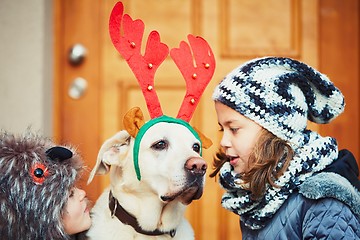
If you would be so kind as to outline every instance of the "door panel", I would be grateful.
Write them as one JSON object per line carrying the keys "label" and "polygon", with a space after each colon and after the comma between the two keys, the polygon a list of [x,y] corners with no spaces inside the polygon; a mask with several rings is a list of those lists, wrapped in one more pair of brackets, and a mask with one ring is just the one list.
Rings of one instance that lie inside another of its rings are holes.
{"label": "door panel", "polygon": [[[93,1],[90,6],[87,1],[55,1],[55,29],[56,33],[55,40],[55,90],[55,110],[54,136],[57,140],[67,144],[72,144],[77,147],[89,166],[93,166],[95,162],[101,139],[98,135],[100,131],[100,101],[99,97],[100,89],[100,48],[98,32],[100,28],[100,1]],[[69,52],[73,45],[79,43],[87,48],[87,53],[82,64],[75,66],[71,65],[68,59]],[[87,87],[82,97],[78,99],[70,98],[69,91],[74,80],[79,77],[85,79],[87,83]],[[91,188],[85,186],[85,176],[82,184],[87,191],[91,199],[96,198],[101,187],[99,180],[94,181]]]}
{"label": "door panel", "polygon": [[[349,0],[337,6],[337,1],[297,0],[159,0],[154,1],[138,0],[124,0],[125,12],[134,18],[141,18],[145,24],[144,45],[150,31],[157,30],[160,34],[161,40],[171,48],[179,46],[180,41],[185,40],[188,33],[203,36],[212,47],[217,63],[214,77],[204,94],[190,123],[196,127],[213,140],[214,144],[210,149],[204,151],[204,157],[211,167],[213,157],[218,148],[221,136],[218,130],[215,112],[211,98],[212,91],[221,78],[235,67],[250,58],[269,55],[288,56],[304,61],[311,65],[329,71],[349,99],[351,112],[345,112],[340,120],[336,120],[334,127],[326,128],[311,124],[311,128],[341,139],[343,146],[348,146],[358,157],[359,139],[359,76],[358,11],[359,7],[356,0]],[[125,113],[134,106],[140,106],[145,115],[146,120],[150,120],[145,102],[136,79],[126,63],[116,51],[111,42],[108,33],[108,18],[116,0],[89,2],[85,0],[55,0],[56,59],[55,74],[55,127],[55,136],[59,141],[71,143],[78,147],[90,168],[94,166],[98,150],[102,142],[123,128],[122,119]],[[196,239],[212,240],[219,239],[229,240],[240,239],[239,217],[221,208],[220,202],[223,191],[216,180],[207,178],[203,197],[189,206],[186,215],[196,232]],[[185,94],[185,82],[173,61],[168,57],[156,72],[155,83],[164,114],[175,117]],[[67,55],[70,47],[79,41],[88,49],[88,54],[84,62],[78,66],[68,64]],[[68,96],[68,90],[74,78],[81,76],[88,81],[88,87],[83,97],[74,100]],[[96,176],[93,182],[85,188],[94,201],[109,183],[107,177]],[[344,59],[350,55],[352,61],[346,62],[347,66],[336,67],[337,59]],[[349,126],[350,119],[356,126],[351,139],[347,137],[351,130]],[[357,34],[345,30],[340,26],[349,26]],[[345,36],[351,36],[353,40],[344,44]],[[342,77],[343,69],[351,79]],[[339,36],[331,39],[332,34],[342,34],[343,38]],[[83,184],[89,175],[85,174]],[[331,26],[326,22],[331,20]]]}
{"label": "door panel", "polygon": [[[221,24],[222,48],[221,56],[237,58],[242,57],[253,57],[267,55],[283,55],[299,57],[299,45],[302,42],[300,38],[301,10],[301,2],[297,0],[292,1],[286,0],[278,0],[262,1],[260,5],[258,1],[252,1],[244,0],[240,1],[232,0],[220,1],[221,6],[220,23]],[[272,10],[277,8],[277,11]]]}

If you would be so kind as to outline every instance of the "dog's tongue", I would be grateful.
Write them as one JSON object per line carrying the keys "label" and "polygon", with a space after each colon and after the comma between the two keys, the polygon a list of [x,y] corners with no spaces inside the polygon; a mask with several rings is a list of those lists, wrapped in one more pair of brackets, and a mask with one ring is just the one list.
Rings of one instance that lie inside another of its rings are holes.
{"label": "dog's tongue", "polygon": [[195,200],[199,199],[202,195],[203,191],[201,190],[203,189],[196,186],[193,186],[187,189],[182,193],[181,193],[179,197],[178,196],[179,201],[185,205],[191,204],[190,203],[194,200]]}

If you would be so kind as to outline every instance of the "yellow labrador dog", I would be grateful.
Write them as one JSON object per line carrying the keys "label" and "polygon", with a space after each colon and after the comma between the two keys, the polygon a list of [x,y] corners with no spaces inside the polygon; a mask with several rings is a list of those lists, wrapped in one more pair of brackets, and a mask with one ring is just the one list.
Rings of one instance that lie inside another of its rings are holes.
{"label": "yellow labrador dog", "polygon": [[[180,124],[165,122],[160,122],[148,128],[143,136],[138,148],[138,162],[134,165],[134,137],[124,130],[117,133],[103,144],[99,152],[97,162],[89,178],[89,183],[96,174],[110,173],[110,187],[102,193],[92,210],[93,225],[87,234],[89,238],[98,240],[117,239],[127,240],[132,239],[162,239],[185,240],[194,239],[194,232],[188,221],[184,217],[184,212],[187,205],[202,196],[207,165],[204,159],[200,157],[201,143],[188,128]],[[140,181],[135,170],[137,165],[140,174],[142,175]]]}

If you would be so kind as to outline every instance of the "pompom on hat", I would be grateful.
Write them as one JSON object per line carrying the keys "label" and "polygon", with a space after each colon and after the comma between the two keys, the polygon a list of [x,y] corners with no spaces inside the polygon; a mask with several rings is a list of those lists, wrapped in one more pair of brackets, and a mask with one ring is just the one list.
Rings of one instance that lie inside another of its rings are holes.
{"label": "pompom on hat", "polygon": [[73,148],[69,147],[56,145],[50,140],[29,131],[21,135],[15,135],[4,131],[0,132],[0,233],[1,239],[69,239],[69,236],[65,233],[62,222],[62,214],[67,203],[70,191],[79,178],[83,168],[83,163],[80,157]]}
{"label": "pompom on hat", "polygon": [[327,123],[343,112],[345,104],[343,96],[339,89],[335,87],[328,77],[302,62],[293,59],[280,57],[266,57],[252,60],[238,67],[228,74],[218,85],[215,89],[213,95],[213,100],[221,102],[236,111],[254,121],[280,138],[288,141],[292,143],[296,143],[307,126],[307,120],[317,123]]}

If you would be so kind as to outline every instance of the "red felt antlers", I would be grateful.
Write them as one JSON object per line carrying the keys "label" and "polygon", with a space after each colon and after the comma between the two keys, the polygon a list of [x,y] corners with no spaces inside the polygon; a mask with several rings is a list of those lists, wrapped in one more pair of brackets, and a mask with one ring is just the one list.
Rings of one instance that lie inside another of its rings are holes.
{"label": "red felt antlers", "polygon": [[[145,99],[150,116],[152,119],[163,115],[160,103],[154,87],[154,78],[156,70],[169,54],[169,50],[168,46],[160,41],[160,37],[158,31],[152,31],[149,35],[145,51],[144,56],[141,55],[141,47],[144,30],[144,23],[140,20],[134,20],[127,14],[123,15],[124,9],[122,2],[118,2],[114,7],[110,15],[109,30],[111,39],[115,47],[127,62],[138,81]],[[202,38],[188,35],[190,46],[185,42],[180,42],[180,47],[171,49],[170,54],[186,81],[187,91],[183,102],[177,117],[189,122],[195,110],[201,96],[213,75],[215,67],[215,61],[214,56],[207,42]]]}
{"label": "red felt antlers", "polygon": [[215,60],[211,49],[207,42],[202,37],[195,37],[191,34],[187,36],[190,43],[191,49],[188,44],[184,41],[180,43],[180,47],[171,49],[170,54],[172,58],[181,72],[186,82],[187,88],[186,94],[177,117],[189,122],[195,110],[201,96],[212,77],[215,69]]}

